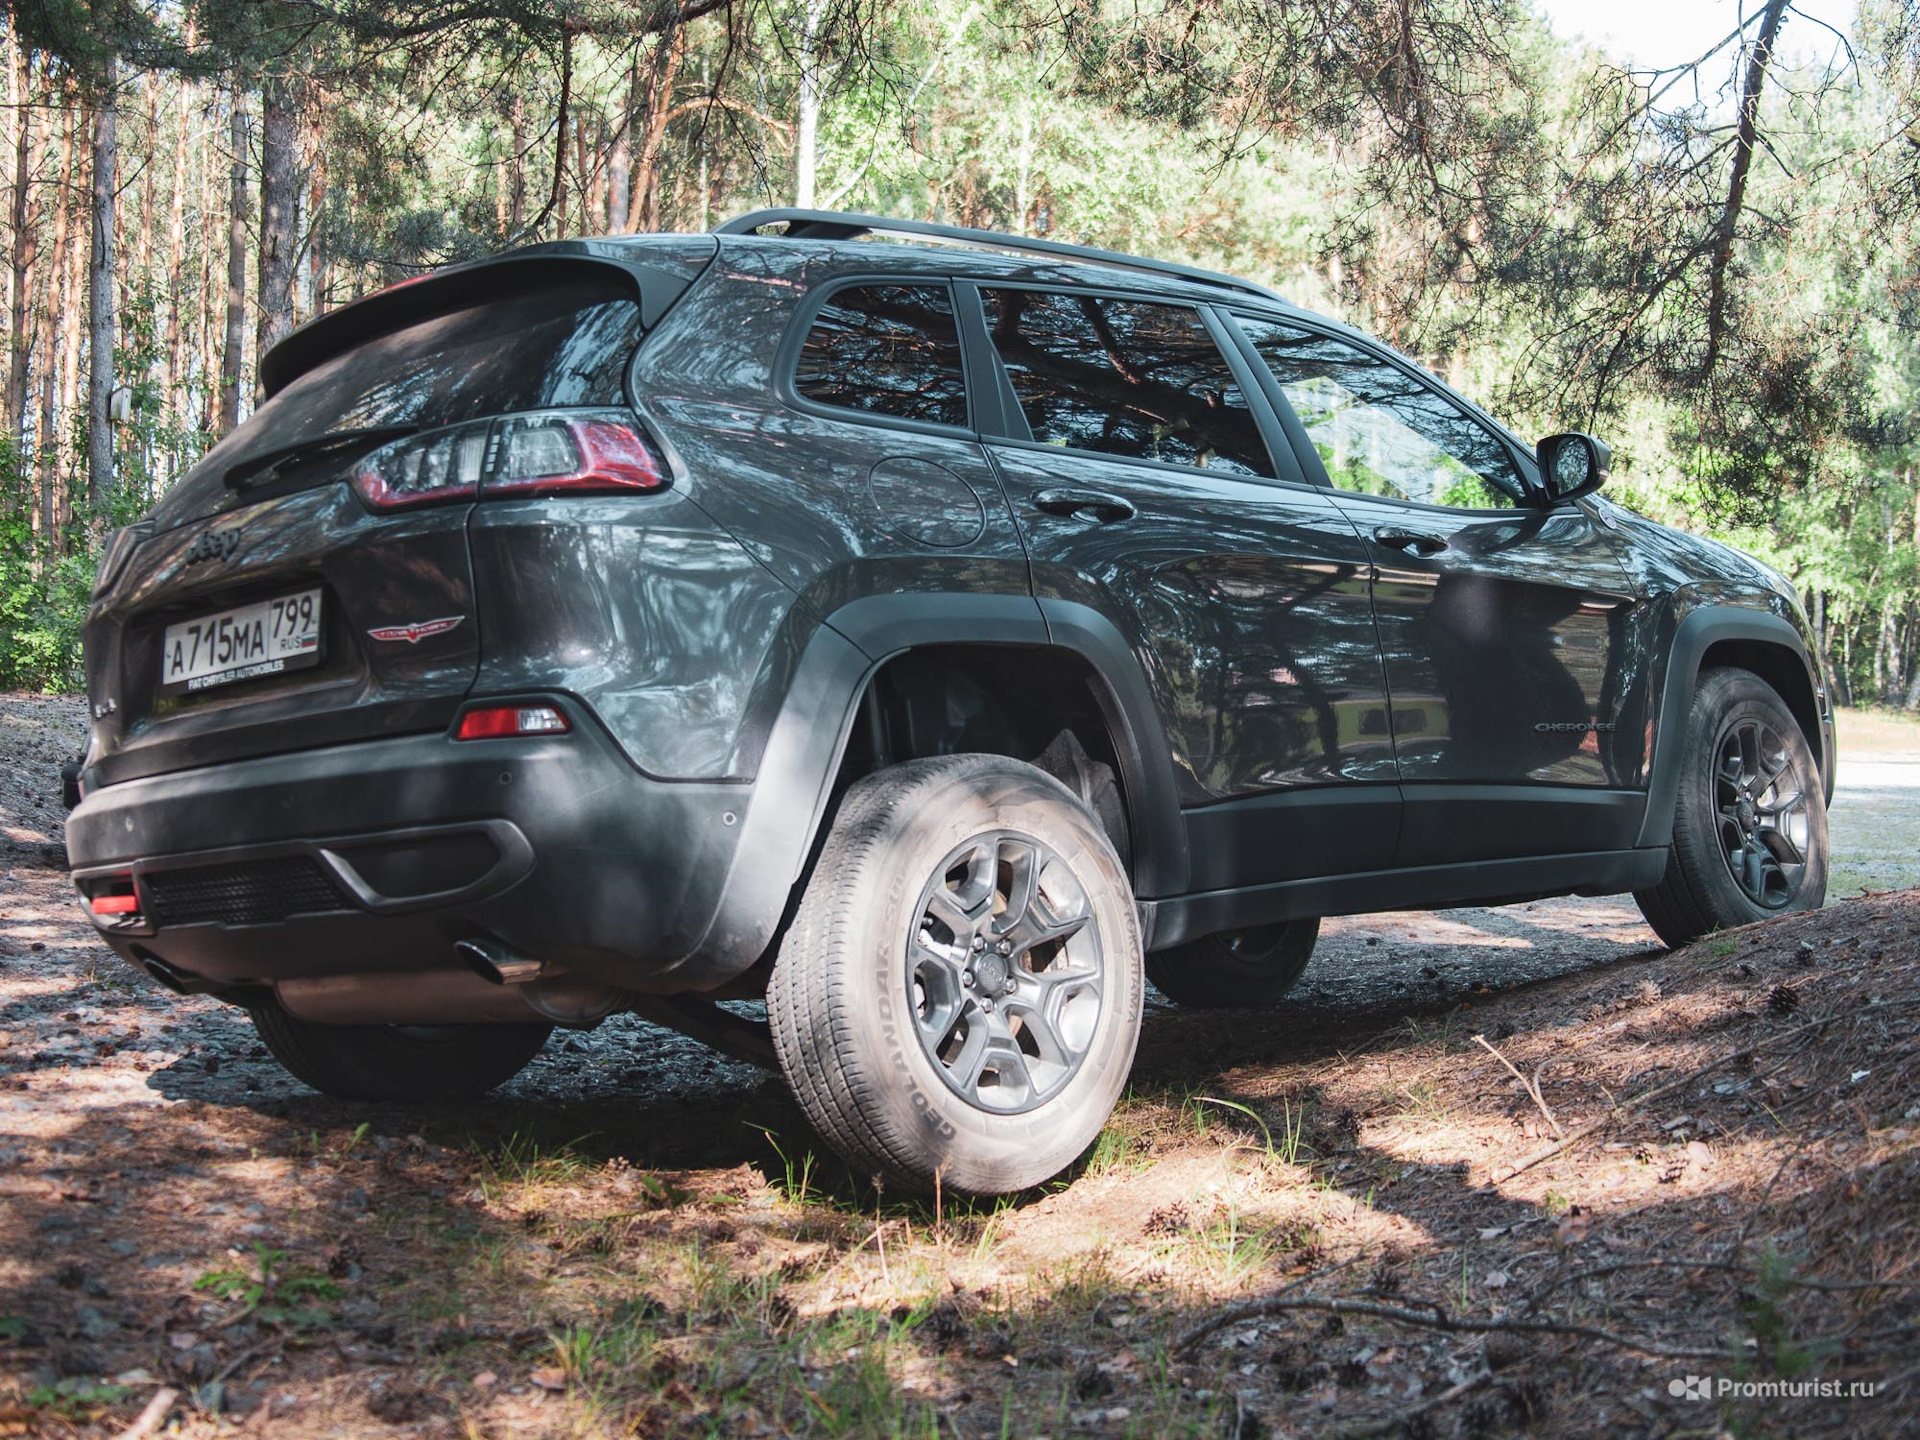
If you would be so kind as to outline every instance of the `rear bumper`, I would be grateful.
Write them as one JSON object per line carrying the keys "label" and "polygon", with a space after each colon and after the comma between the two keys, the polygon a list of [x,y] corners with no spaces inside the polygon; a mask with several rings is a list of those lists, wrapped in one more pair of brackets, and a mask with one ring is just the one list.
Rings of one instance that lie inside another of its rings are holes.
{"label": "rear bumper", "polygon": [[363,741],[134,780],[91,791],[68,819],[68,846],[76,882],[88,893],[130,872],[140,908],[133,916],[94,918],[104,940],[136,964],[155,958],[180,976],[222,987],[352,972],[442,970],[458,965],[454,943],[478,937],[625,989],[656,994],[711,989],[751,966],[779,914],[743,916],[727,896],[752,784],[665,782],[642,775],[577,699],[542,696],[566,710],[574,728],[561,736],[459,742],[439,733]]}

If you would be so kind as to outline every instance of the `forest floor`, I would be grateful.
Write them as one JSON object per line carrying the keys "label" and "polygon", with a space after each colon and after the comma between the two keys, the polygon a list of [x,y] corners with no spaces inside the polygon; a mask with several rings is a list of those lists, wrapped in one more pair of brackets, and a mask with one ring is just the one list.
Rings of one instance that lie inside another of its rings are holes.
{"label": "forest floor", "polygon": [[[1202,1015],[1150,1002],[1132,1089],[1090,1155],[1061,1183],[998,1205],[925,1205],[863,1190],[818,1149],[777,1081],[629,1018],[556,1041],[484,1106],[351,1106],[307,1093],[267,1058],[241,1012],[160,992],[97,944],[58,866],[57,766],[82,728],[77,701],[0,699],[0,1432],[505,1435],[1482,1435],[1523,1428],[1591,1434],[1888,1434],[1920,1423],[1920,893],[1871,893],[1667,953],[1616,898],[1333,921],[1295,997],[1266,1014]],[[1920,727],[1890,719],[1848,726],[1834,814],[1835,892],[1920,883]],[[1773,1395],[1740,1387],[1783,1381],[1844,1392]]]}

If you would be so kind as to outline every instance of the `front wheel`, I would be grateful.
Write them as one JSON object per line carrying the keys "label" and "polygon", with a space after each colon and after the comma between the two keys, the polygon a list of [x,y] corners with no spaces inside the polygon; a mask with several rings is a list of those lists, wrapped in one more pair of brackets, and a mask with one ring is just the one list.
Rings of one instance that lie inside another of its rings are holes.
{"label": "front wheel", "polygon": [[312,1088],[339,1098],[360,1101],[424,1101],[478,1097],[516,1075],[540,1052],[551,1032],[551,1025],[477,1024],[430,1026],[327,1025],[304,1020],[287,1012],[274,998],[264,996],[249,1005],[250,1016],[264,1044],[285,1069]]}
{"label": "front wheel", "polygon": [[1698,681],[1685,729],[1671,850],[1665,875],[1657,887],[1634,895],[1650,926],[1671,946],[1680,947],[1709,932],[1821,906],[1826,892],[1828,831],[1822,777],[1805,735],[1779,695],[1751,672],[1731,668],[1705,671]]}
{"label": "front wheel", "polygon": [[1125,1084],[1137,1041],[1143,990],[1140,935],[1129,883],[1104,829],[1070,790],[1034,767],[998,755],[964,755],[911,761],[867,777],[846,794],[771,975],[767,1005],[778,1060],[810,1122],[859,1175],[897,1189],[1002,1195],[1056,1176],[1096,1138]]}

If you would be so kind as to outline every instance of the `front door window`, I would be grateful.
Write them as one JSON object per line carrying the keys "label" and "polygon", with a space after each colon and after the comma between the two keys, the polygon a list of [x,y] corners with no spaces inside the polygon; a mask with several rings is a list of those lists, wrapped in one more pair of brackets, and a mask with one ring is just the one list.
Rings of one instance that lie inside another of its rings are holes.
{"label": "front door window", "polygon": [[1243,318],[1239,321],[1312,440],[1333,485],[1342,490],[1425,504],[1475,509],[1508,508],[1524,499],[1527,491],[1509,451],[1487,428],[1407,370],[1343,340],[1285,324]]}

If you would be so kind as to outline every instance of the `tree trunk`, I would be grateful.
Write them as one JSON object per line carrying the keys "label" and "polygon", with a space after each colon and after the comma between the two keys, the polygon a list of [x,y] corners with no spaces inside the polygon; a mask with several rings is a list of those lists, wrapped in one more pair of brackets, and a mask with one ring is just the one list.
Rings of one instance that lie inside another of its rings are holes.
{"label": "tree trunk", "polygon": [[822,98],[823,79],[818,50],[819,30],[826,8],[825,0],[806,0],[797,55],[798,75],[798,109],[795,148],[795,206],[807,210],[815,206],[818,126]]}
{"label": "tree trunk", "polygon": [[638,201],[635,230],[652,233],[660,228],[659,164],[671,107],[673,86],[685,49],[684,31],[677,27],[659,41],[647,89],[646,108],[647,119],[640,150],[634,165],[633,191]]}
{"label": "tree trunk", "polygon": [[[5,110],[0,112],[0,150],[5,162],[5,181],[0,187],[0,197],[4,197],[8,220],[8,252],[9,258],[19,239],[19,227],[12,215],[12,200],[22,173],[22,154],[17,141],[27,130],[28,116],[24,107],[17,64],[25,52],[14,26],[10,25],[0,35],[0,69],[4,70],[8,94]],[[13,268],[10,262],[0,267],[0,280],[4,280],[4,296],[0,298],[0,314],[11,320],[17,292]],[[10,372],[0,374],[0,397],[5,395]],[[0,444],[10,438],[5,430],[0,430]],[[12,331],[8,329],[6,349],[10,352]]]}
{"label": "tree trunk", "polygon": [[255,350],[256,361],[293,328],[293,283],[297,270],[298,252],[296,222],[301,179],[297,151],[299,135],[297,98],[293,83],[281,75],[269,75],[262,88],[260,253],[258,267],[258,309]]}
{"label": "tree trunk", "polygon": [[176,423],[184,423],[187,403],[183,325],[184,319],[183,297],[187,290],[182,268],[184,254],[189,110],[194,86],[183,78],[176,80],[177,86],[172,184],[170,200],[166,286],[168,294],[167,353],[168,406]]}
{"label": "tree trunk", "polygon": [[636,123],[642,94],[642,80],[637,49],[630,64],[626,98],[615,129],[609,162],[608,231],[613,234],[625,233],[629,229],[631,209],[631,181],[632,127]]}
{"label": "tree trunk", "polygon": [[14,167],[9,208],[11,297],[5,423],[9,438],[24,433],[29,389],[30,335],[30,278],[37,256],[40,218],[38,205],[30,205],[32,162],[32,110],[26,103],[31,86],[26,50],[16,44],[9,68],[9,100],[18,125],[14,146]]}
{"label": "tree trunk", "polygon": [[[68,270],[63,282],[63,302],[60,308],[62,345],[58,410],[61,449],[69,453],[76,436],[82,432],[81,415],[86,384],[82,374],[82,350],[88,327],[77,320],[86,311],[91,247],[81,245],[82,231],[89,228],[91,205],[86,193],[77,186],[70,186]],[[74,114],[67,174],[78,176],[83,172],[82,149],[89,146],[95,117],[84,103]],[[55,497],[55,524],[62,537],[72,514],[74,475],[63,466]]]}
{"label": "tree trunk", "polygon": [[327,254],[325,248],[324,220],[326,191],[326,173],[321,131],[316,119],[312,134],[313,155],[310,173],[306,228],[307,246],[308,289],[310,298],[309,319],[323,313],[327,307]]}
{"label": "tree trunk", "polygon": [[1767,0],[1754,46],[1747,52],[1727,198],[1710,240],[1705,352],[1700,374],[1711,379],[1721,351],[1727,328],[1726,277],[1731,265],[1738,224],[1741,215],[1752,157],[1759,134],[1759,112],[1764,81],[1789,0]]}
{"label": "tree trunk", "polygon": [[89,270],[87,424],[88,446],[88,499],[93,517],[105,514],[114,490],[114,440],[111,404],[113,390],[116,317],[115,266],[117,183],[117,63],[111,56],[106,62],[93,122]]}
{"label": "tree trunk", "polygon": [[244,359],[246,274],[249,199],[247,154],[249,129],[243,93],[236,87],[233,93],[230,122],[231,150],[227,283],[224,348],[221,363],[220,432],[224,434],[238,424]]}
{"label": "tree trunk", "polygon": [[524,226],[527,195],[525,158],[527,145],[525,125],[525,108],[523,99],[516,93],[510,102],[510,136],[511,152],[508,160],[509,182],[509,234],[519,236]]}
{"label": "tree trunk", "polygon": [[[39,464],[41,535],[43,542],[52,540],[56,524],[56,483],[60,353],[58,318],[65,310],[68,298],[63,292],[66,269],[69,207],[63,195],[57,194],[53,202],[51,247],[47,264],[43,268],[35,359],[40,391],[40,404],[35,436]],[[72,173],[71,114],[64,131],[51,144],[61,144],[64,152],[53,156],[55,173]]]}
{"label": "tree trunk", "polygon": [[[211,123],[200,134],[197,171],[197,222],[194,228],[198,266],[198,302],[194,336],[194,359],[197,425],[204,438],[213,435],[220,406],[220,366],[217,345],[216,306],[220,297],[215,272],[220,250],[213,224],[220,211],[218,197],[219,176]],[[206,116],[210,123],[216,113],[219,91],[209,88]]]}

